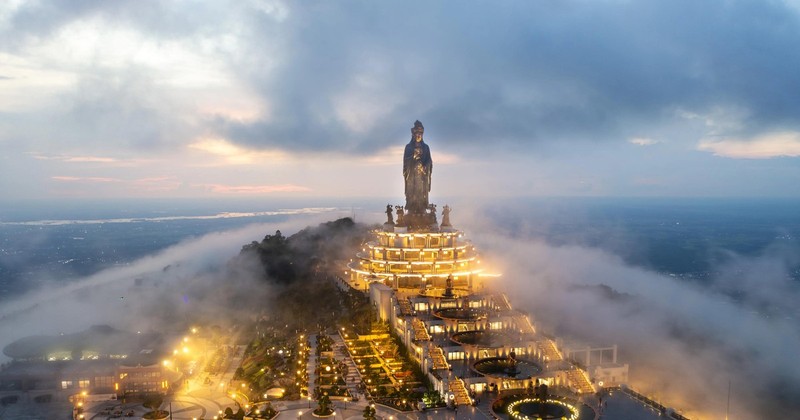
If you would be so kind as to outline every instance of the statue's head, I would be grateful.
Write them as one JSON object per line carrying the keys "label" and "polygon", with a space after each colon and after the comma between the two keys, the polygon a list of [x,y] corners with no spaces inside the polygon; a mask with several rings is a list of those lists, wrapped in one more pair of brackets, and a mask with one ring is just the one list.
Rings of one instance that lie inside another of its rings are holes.
{"label": "statue's head", "polygon": [[411,128],[412,136],[413,139],[418,142],[422,140],[423,132],[424,134],[424,128],[422,124],[419,120],[416,120],[413,127]]}

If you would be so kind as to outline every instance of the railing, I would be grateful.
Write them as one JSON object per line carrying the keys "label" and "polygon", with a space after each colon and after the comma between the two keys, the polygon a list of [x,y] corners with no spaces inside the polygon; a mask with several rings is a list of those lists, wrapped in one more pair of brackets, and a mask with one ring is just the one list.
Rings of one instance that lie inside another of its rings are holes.
{"label": "railing", "polygon": [[[623,388],[620,388],[621,391],[627,394],[633,398],[657,410],[663,414],[667,414],[667,407],[662,404],[627,387]],[[673,411],[667,415],[676,420],[689,420],[689,418],[679,413]]]}

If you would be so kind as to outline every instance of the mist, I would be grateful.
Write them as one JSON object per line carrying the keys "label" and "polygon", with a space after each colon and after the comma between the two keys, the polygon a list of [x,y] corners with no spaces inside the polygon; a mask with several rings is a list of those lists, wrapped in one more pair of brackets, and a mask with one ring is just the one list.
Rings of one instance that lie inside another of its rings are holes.
{"label": "mist", "polygon": [[[13,299],[4,301],[0,308],[0,349],[14,341],[30,335],[52,335],[77,332],[98,324],[106,324],[128,331],[151,331],[180,334],[193,323],[201,321],[222,326],[231,326],[256,317],[258,313],[251,309],[262,307],[272,293],[259,261],[238,255],[243,246],[276,231],[294,232],[308,225],[314,225],[331,216],[327,214],[292,218],[287,222],[255,224],[232,230],[213,233],[186,240],[146,257],[138,259],[123,267],[111,268],[66,283],[48,279],[39,280],[42,286]],[[7,361],[5,355],[0,355],[0,361]]]}
{"label": "mist", "polygon": [[575,244],[552,244],[540,232],[549,220],[533,220],[528,214],[514,215],[527,222],[509,231],[509,221],[489,218],[483,213],[466,211],[453,216],[481,251],[485,269],[504,274],[490,286],[507,294],[515,308],[528,311],[539,331],[595,346],[619,345],[621,362],[630,364],[630,386],[693,418],[721,418],[725,416],[729,382],[731,386],[730,418],[763,418],[797,413],[800,407],[800,367],[796,363],[797,350],[800,346],[800,329],[795,307],[800,293],[788,270],[797,264],[798,249],[779,243],[768,247],[756,255],[740,255],[731,251],[716,250],[715,254],[725,256],[712,262],[714,275],[707,283],[692,282],[628,263],[622,255],[636,252],[639,245],[623,232],[609,228],[607,234],[612,240],[614,252],[581,244],[580,238],[575,238]]}
{"label": "mist", "polygon": [[[754,254],[745,255],[719,248],[709,255],[713,276],[701,284],[629,263],[625,255],[635,254],[640,244],[622,228],[603,226],[610,240],[606,247],[590,246],[576,236],[567,244],[551,244],[541,233],[552,220],[520,210],[510,218],[487,216],[486,207],[455,204],[452,219],[479,248],[487,271],[504,274],[489,285],[507,294],[515,308],[529,312],[539,331],[596,346],[619,344],[621,362],[630,364],[630,386],[694,418],[721,418],[726,411],[728,383],[731,387],[730,418],[757,418],[786,415],[800,411],[800,367],[794,361],[800,342],[800,328],[796,306],[800,292],[790,272],[798,263],[798,249],[792,243],[776,242]],[[48,280],[44,286],[0,306],[0,348],[28,335],[77,332],[96,324],[108,324],[127,331],[179,332],[194,322],[231,326],[256,318],[277,290],[264,280],[263,267],[257,259],[238,254],[243,246],[281,229],[286,236],[329,219],[331,214],[293,218],[288,222],[257,224],[187,240],[123,267],[104,270],[65,285]],[[380,212],[368,212],[364,219],[382,221]],[[525,222],[515,225],[513,216]]]}

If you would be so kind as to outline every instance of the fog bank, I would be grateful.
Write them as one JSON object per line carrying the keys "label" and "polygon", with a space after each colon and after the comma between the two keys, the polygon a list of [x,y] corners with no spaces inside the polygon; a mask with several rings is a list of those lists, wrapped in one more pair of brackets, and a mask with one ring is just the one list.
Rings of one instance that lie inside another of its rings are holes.
{"label": "fog bank", "polygon": [[[254,261],[238,258],[235,266],[228,263],[238,254],[242,246],[276,231],[294,232],[308,225],[314,225],[328,218],[329,214],[294,218],[287,222],[256,224],[233,230],[218,232],[187,240],[122,267],[111,268],[66,284],[50,280],[42,287],[0,305],[0,349],[20,338],[31,335],[68,333],[80,331],[92,325],[107,324],[131,331],[150,331],[171,332],[198,320],[212,320],[222,325],[235,323],[242,317],[256,316],[249,308],[258,308],[261,301],[269,295],[269,287],[263,276],[263,269]],[[6,357],[0,353],[0,360],[7,361]]]}

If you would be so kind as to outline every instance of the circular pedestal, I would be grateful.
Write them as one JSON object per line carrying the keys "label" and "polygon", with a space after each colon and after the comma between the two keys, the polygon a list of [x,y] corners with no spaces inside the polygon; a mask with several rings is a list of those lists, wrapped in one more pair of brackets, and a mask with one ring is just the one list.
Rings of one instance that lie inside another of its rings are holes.
{"label": "circular pedestal", "polygon": [[504,379],[523,380],[530,379],[540,374],[543,370],[540,365],[532,361],[524,359],[519,359],[513,360],[503,357],[491,357],[478,360],[471,366],[472,370],[484,376],[500,380]]}

